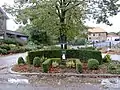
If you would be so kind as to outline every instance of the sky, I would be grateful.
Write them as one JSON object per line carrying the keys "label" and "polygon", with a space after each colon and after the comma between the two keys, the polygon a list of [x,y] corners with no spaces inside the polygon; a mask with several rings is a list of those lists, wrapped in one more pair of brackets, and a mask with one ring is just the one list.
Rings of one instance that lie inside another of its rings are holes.
{"label": "sky", "polygon": [[[111,17],[109,19],[113,24],[114,25],[110,26],[103,24],[98,24],[91,22],[93,21],[89,21],[85,24],[92,27],[100,27],[108,32],[116,32],[120,31],[120,20],[119,22],[120,18],[120,12],[117,16]],[[12,18],[12,17],[9,16],[10,19],[7,21],[7,28],[8,30],[12,30],[15,31],[18,27],[20,25],[15,24],[15,23]],[[14,2],[14,0],[0,0],[0,6],[1,6],[5,3],[12,5]]]}

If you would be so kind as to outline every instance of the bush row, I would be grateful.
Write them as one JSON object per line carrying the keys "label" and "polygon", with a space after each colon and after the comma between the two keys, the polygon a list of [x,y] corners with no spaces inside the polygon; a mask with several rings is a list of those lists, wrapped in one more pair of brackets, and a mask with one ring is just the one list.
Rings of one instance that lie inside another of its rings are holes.
{"label": "bush row", "polygon": [[[100,51],[92,50],[86,50],[80,49],[82,50],[66,50],[66,58],[77,58],[81,60],[83,62],[87,62],[87,60],[91,58],[96,59],[98,60],[101,65],[102,61],[102,56]],[[43,56],[47,58],[61,58],[61,52],[63,51],[59,50],[41,50],[37,51],[33,51],[29,52],[28,53],[29,62],[32,64],[34,57],[42,57]]]}
{"label": "bush row", "polygon": [[0,39],[0,44],[13,44],[22,46],[26,44],[26,42],[21,40],[12,38],[9,38],[5,40],[4,39]]}
{"label": "bush row", "polygon": [[15,53],[20,53],[24,52],[29,51],[29,49],[25,47],[19,46],[17,46],[13,44],[8,44],[10,45],[6,44],[2,44],[1,46],[0,44],[0,54],[4,54]]}

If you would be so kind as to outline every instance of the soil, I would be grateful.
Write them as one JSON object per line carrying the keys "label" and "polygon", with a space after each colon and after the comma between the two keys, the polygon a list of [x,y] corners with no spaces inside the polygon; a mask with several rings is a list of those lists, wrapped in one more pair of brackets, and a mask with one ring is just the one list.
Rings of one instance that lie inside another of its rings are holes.
{"label": "soil", "polygon": [[[20,72],[27,72],[32,73],[33,72],[38,73],[42,72],[42,67],[35,67],[31,65],[15,65],[12,69],[13,71]],[[86,64],[83,64],[83,69],[82,74],[107,74],[107,68],[105,65],[99,66],[101,67],[97,70],[90,70],[88,69]],[[49,73],[77,73],[76,69],[74,68],[68,68],[66,67],[62,68],[58,67],[54,68],[52,66],[49,70]]]}

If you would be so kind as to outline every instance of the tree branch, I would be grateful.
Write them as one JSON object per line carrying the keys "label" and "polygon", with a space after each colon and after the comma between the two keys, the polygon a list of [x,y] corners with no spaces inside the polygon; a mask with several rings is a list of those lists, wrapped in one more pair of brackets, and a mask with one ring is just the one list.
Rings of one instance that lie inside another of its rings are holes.
{"label": "tree branch", "polygon": [[56,2],[56,8],[58,12],[55,13],[60,17],[61,17],[60,12],[60,10],[57,4]]}
{"label": "tree branch", "polygon": [[67,8],[65,11],[69,11],[68,10],[77,6],[84,2],[85,1],[78,1],[80,2],[73,5],[72,6]]}
{"label": "tree branch", "polygon": [[70,0],[67,4],[66,2],[66,7],[69,6],[72,1]]}

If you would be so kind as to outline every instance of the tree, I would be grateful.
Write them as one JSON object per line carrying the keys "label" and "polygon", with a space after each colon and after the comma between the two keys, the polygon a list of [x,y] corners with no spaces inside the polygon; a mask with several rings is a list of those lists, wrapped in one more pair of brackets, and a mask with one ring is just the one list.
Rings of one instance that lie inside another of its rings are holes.
{"label": "tree", "polygon": [[60,35],[61,44],[62,43],[67,42],[67,37],[70,36],[72,36],[68,38],[72,38],[78,34],[79,34],[79,32],[85,29],[84,23],[83,22],[86,18],[88,19],[92,17],[92,18],[96,20],[97,23],[105,23],[108,25],[113,25],[109,22],[108,17],[110,16],[117,15],[117,14],[119,11],[119,4],[116,3],[120,0],[17,0],[14,7],[5,7],[5,11],[6,10],[14,16],[16,16],[16,21],[20,23],[26,24],[29,23],[39,28],[43,29],[52,34],[56,35]]}
{"label": "tree", "polygon": [[21,32],[29,36],[29,41],[31,41],[36,44],[38,45],[43,44],[45,45],[52,44],[51,38],[49,34],[47,34],[45,30],[41,30],[36,27],[35,27],[31,25],[27,25],[23,27],[22,26],[20,27],[19,28],[17,31]]}

